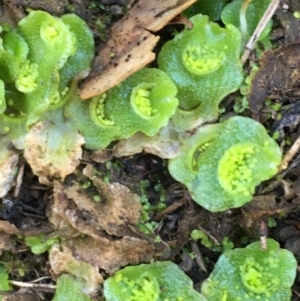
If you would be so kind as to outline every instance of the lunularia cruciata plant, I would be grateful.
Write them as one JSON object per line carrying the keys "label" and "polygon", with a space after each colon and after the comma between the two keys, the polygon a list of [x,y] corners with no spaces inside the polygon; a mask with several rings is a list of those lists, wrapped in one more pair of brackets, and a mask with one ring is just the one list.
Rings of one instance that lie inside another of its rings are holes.
{"label": "lunularia cruciata plant", "polygon": [[277,167],[281,161],[281,152],[275,141],[269,137],[264,127],[259,123],[249,118],[236,116],[229,119],[221,124],[209,125],[200,129],[197,133],[186,140],[183,145],[178,156],[170,160],[169,166],[169,170],[172,176],[180,182],[186,185],[192,197],[196,202],[210,211],[217,212],[239,207],[250,201],[255,191],[255,187],[265,180],[269,179],[277,173]]}
{"label": "lunularia cruciata plant", "polygon": [[239,58],[240,45],[241,39],[239,30],[232,25],[222,28],[217,24],[209,21],[207,16],[197,15],[190,19],[193,24],[193,28],[184,30],[180,33],[176,35],[174,39],[166,43],[159,54],[158,61],[159,68],[167,73],[175,83],[178,89],[178,94],[179,106],[175,115],[172,119],[174,124],[183,129],[191,129],[206,121],[210,121],[216,118],[218,114],[218,105],[223,98],[232,92],[238,89],[243,79],[242,68]]}
{"label": "lunularia cruciata plant", "polygon": [[149,264],[143,264],[136,266],[130,266],[116,272],[114,276],[107,279],[104,283],[104,295],[106,301],[188,301],[207,301],[205,297],[194,290],[192,286],[192,282],[176,264],[167,261],[165,262],[156,262]]}
{"label": "lunularia cruciata plant", "polygon": [[0,39],[0,65],[1,69],[0,80],[0,134],[7,134],[14,136],[20,127],[26,128],[36,122],[42,114],[49,110],[55,109],[64,105],[66,101],[68,93],[74,94],[75,87],[71,92],[71,82],[82,78],[87,75],[94,52],[94,43],[92,34],[85,22],[76,15],[71,14],[56,18],[44,11],[31,11],[28,16],[22,19],[18,24],[17,28],[2,32]]}
{"label": "lunularia cruciata plant", "polygon": [[144,68],[132,75],[124,81],[107,92],[91,99],[89,103],[78,99],[69,103],[66,107],[66,115],[74,122],[80,133],[84,136],[87,148],[94,149],[101,149],[107,147],[111,141],[129,137],[139,131],[144,133],[149,136],[154,136],[162,127],[167,125],[170,117],[175,113],[178,103],[176,96],[177,92],[177,88],[170,78],[163,71],[153,68]]}
{"label": "lunularia cruciata plant", "polygon": [[203,283],[201,291],[209,301],[255,301],[259,300],[264,301],[291,301],[291,287],[296,276],[297,262],[293,255],[290,251],[279,248],[279,244],[271,239],[267,239],[267,250],[262,250],[259,242],[255,242],[242,249],[236,249],[226,252],[220,257],[208,279]]}

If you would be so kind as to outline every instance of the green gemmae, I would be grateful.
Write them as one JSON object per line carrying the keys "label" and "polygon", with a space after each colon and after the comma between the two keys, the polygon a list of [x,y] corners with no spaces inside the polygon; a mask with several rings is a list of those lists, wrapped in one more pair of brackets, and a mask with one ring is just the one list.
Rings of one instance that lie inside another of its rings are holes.
{"label": "green gemmae", "polygon": [[208,46],[209,45],[204,44],[204,46],[187,45],[185,49],[183,50],[182,55],[182,61],[185,68],[191,73],[195,75],[205,75],[213,72],[219,68],[223,62],[225,56],[224,52],[220,52],[213,49]]}

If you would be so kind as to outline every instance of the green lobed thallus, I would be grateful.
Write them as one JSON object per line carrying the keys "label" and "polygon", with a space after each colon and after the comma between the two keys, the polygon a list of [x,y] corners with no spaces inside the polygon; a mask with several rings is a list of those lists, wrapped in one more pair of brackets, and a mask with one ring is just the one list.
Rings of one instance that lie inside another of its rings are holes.
{"label": "green lobed thallus", "polygon": [[176,96],[177,92],[177,88],[171,79],[161,70],[154,68],[143,68],[118,85],[114,87],[105,93],[93,98],[90,102],[84,102],[78,98],[66,105],[66,114],[74,123],[84,137],[86,143],[86,147],[92,149],[102,149],[109,145],[110,142],[121,139],[127,138],[140,131],[149,136],[153,136],[158,132],[161,127],[166,126],[171,116],[175,113],[178,103]]}
{"label": "green lobed thallus", "polygon": [[65,15],[60,18],[54,17],[43,11],[32,11],[19,22],[16,29],[5,31],[1,34],[0,59],[1,72],[0,79],[0,112],[1,116],[0,133],[15,135],[18,127],[26,128],[37,121],[44,112],[63,106],[68,98],[68,93],[74,94],[74,86],[72,90],[71,82],[85,77],[90,68],[90,64],[94,54],[94,42],[92,34],[85,22],[74,14]]}
{"label": "green lobed thallus", "polygon": [[104,294],[106,301],[187,301],[207,301],[205,297],[193,289],[191,279],[187,276],[184,273],[177,265],[172,262],[167,261],[163,262],[155,262],[148,264],[143,264],[136,266],[125,267],[117,272],[111,277],[104,282]]}
{"label": "green lobed thallus", "polygon": [[174,37],[174,39],[165,43],[158,56],[158,62],[159,68],[167,73],[175,83],[178,89],[177,97],[179,101],[179,107],[171,121],[178,127],[184,130],[193,128],[205,122],[214,120],[218,115],[218,105],[223,98],[232,92],[238,89],[243,79],[241,63],[239,59],[241,38],[240,31],[232,25],[227,25],[226,28],[222,28],[216,23],[209,21],[207,16],[197,15],[190,19],[193,25],[192,29],[185,29]]}
{"label": "green lobed thallus", "polygon": [[265,180],[269,179],[277,173],[277,168],[281,161],[281,152],[279,147],[275,141],[268,135],[264,127],[259,123],[249,118],[243,117],[235,116],[220,124],[209,125],[200,129],[197,133],[184,141],[183,145],[178,156],[170,160],[169,167],[169,171],[174,178],[186,185],[193,199],[200,205],[213,212],[226,210],[239,207],[252,200],[252,197],[255,191],[255,187]]}
{"label": "green lobed thallus", "polygon": [[267,250],[261,250],[261,242],[255,242],[244,248],[238,248],[227,252],[221,255],[208,279],[202,285],[201,291],[208,301],[254,301],[258,300],[265,301],[291,301],[291,288],[296,276],[297,261],[289,250],[280,249],[278,242],[268,238],[267,243]]}

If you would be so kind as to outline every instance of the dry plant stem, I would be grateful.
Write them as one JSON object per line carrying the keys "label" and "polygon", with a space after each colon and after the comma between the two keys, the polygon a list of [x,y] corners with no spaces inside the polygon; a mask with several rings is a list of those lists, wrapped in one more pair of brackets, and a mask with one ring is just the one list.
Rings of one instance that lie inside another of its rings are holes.
{"label": "dry plant stem", "polygon": [[208,236],[214,243],[214,244],[219,246],[221,245],[220,243],[211,233],[200,226],[197,227]]}
{"label": "dry plant stem", "polygon": [[13,197],[15,198],[18,197],[21,186],[23,181],[24,169],[24,164],[22,164],[19,169],[19,170],[16,181],[16,185],[14,191]]}
{"label": "dry plant stem", "polygon": [[295,293],[300,299],[300,293],[293,289],[293,291],[292,289],[293,293]]}
{"label": "dry plant stem", "polygon": [[268,231],[266,223],[264,220],[261,220],[260,225],[260,235],[261,249],[263,250],[267,250],[267,233]]}
{"label": "dry plant stem", "polygon": [[272,17],[276,10],[279,4],[280,0],[273,0],[270,4],[268,8],[265,12],[257,27],[246,45],[244,53],[241,59],[242,64],[244,64],[247,60],[257,40],[269,21]]}
{"label": "dry plant stem", "polygon": [[29,283],[17,281],[11,280],[10,279],[9,283],[15,286],[26,288],[39,289],[44,289],[55,290],[56,288],[56,286],[55,285],[47,284],[41,284]]}
{"label": "dry plant stem", "polygon": [[299,150],[300,148],[300,136],[299,136],[284,157],[280,166],[279,167],[279,173],[286,169],[288,166],[288,165],[293,158]]}
{"label": "dry plant stem", "polygon": [[185,203],[185,199],[182,199],[177,202],[166,208],[162,211],[156,214],[152,219],[154,221],[159,221],[167,215],[171,214],[175,211],[180,207],[184,205]]}
{"label": "dry plant stem", "polygon": [[191,244],[192,250],[194,253],[196,257],[195,256],[196,260],[196,261],[200,269],[206,273],[207,273],[207,270],[205,265],[204,262],[201,252],[198,246],[196,241],[191,241]]}
{"label": "dry plant stem", "polygon": [[33,283],[34,283],[45,280],[52,279],[52,277],[48,276],[45,276],[41,277],[30,282]]}

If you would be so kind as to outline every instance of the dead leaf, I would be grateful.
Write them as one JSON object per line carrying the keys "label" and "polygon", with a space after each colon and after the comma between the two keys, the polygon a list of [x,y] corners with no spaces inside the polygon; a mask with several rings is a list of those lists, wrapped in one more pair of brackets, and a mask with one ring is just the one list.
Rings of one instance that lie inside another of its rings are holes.
{"label": "dead leaf", "polygon": [[[280,22],[284,31],[284,44],[287,45],[296,43],[300,41],[300,33],[299,29],[300,21],[298,18],[295,18],[293,12],[298,11],[298,9],[291,7],[290,6],[289,10],[277,10],[276,15]],[[290,1],[289,5],[293,6],[292,3],[293,2],[297,3],[299,1]],[[299,9],[299,4],[298,7]]]}
{"label": "dead leaf", "polygon": [[10,147],[10,142],[6,139],[2,137],[1,139],[0,146],[0,198],[4,197],[8,192],[11,188],[13,183],[14,178],[18,162],[18,155],[17,151],[16,151]]}
{"label": "dead leaf", "polygon": [[5,221],[0,220],[0,231],[2,231],[6,233],[6,234],[15,235],[19,235],[21,234],[19,230],[17,229],[15,225],[10,223],[11,222]]}
{"label": "dead leaf", "polygon": [[299,210],[300,206],[300,198],[298,197],[294,198],[293,202],[287,202],[283,200],[278,203],[278,197],[276,193],[271,193],[267,195],[254,196],[253,200],[249,203],[242,207],[243,216],[241,218],[239,222],[242,228],[248,229],[255,228],[255,225],[258,225],[260,221],[265,219],[271,216],[278,217],[286,216],[290,213]]}
{"label": "dead leaf", "polygon": [[95,162],[100,163],[104,163],[112,159],[113,155],[113,151],[110,149],[106,149],[108,148],[99,150],[93,152],[90,158]]}
{"label": "dead leaf", "polygon": [[170,129],[169,127],[165,127],[158,133],[154,136],[150,137],[140,132],[135,134],[129,138],[124,140],[120,140],[113,148],[113,156],[116,157],[130,156],[144,151],[147,153],[151,153],[158,156],[163,159],[170,159],[175,157],[178,155],[181,144],[177,134]]}
{"label": "dead leaf", "polygon": [[197,1],[195,0],[140,0],[128,11],[126,15],[111,28],[111,32],[110,39],[100,51],[94,61],[91,72],[80,91],[80,95],[82,99],[87,99],[100,94],[106,91],[116,85],[123,80],[155,59],[155,55],[152,50],[159,40],[159,36],[154,36],[151,32],[158,31],[183,10]]}
{"label": "dead leaf", "polygon": [[127,14],[136,18],[136,22],[148,30],[152,32],[156,32],[162,28],[167,24],[175,17],[198,0],[163,0],[165,1],[157,0],[140,0]]}
{"label": "dead leaf", "polygon": [[143,262],[148,262],[152,259],[154,255],[159,255],[154,245],[144,240],[132,237],[125,236],[119,240],[108,239],[102,238],[96,239],[86,236],[83,237],[77,237],[66,242],[66,245],[71,248],[74,256],[79,259],[90,263],[103,269],[108,273],[113,273],[122,267],[128,265],[128,264],[135,265],[139,264]]}
{"label": "dead leaf", "polygon": [[2,255],[3,251],[14,251],[15,249],[15,244],[16,244],[15,240],[11,235],[1,232],[0,233],[0,255]]}
{"label": "dead leaf", "polygon": [[17,5],[17,7],[21,5],[27,8],[28,9],[39,10],[43,10],[48,12],[53,15],[61,15],[64,13],[67,8],[67,4],[68,4],[66,0],[14,0],[13,2],[16,7]]}
{"label": "dead leaf", "polygon": [[282,115],[280,119],[275,121],[272,127],[272,133],[276,132],[279,134],[279,138],[283,139],[285,135],[285,130],[289,130],[287,131],[290,132],[294,131],[299,124],[300,122],[300,102],[296,102],[298,103],[292,104],[290,105],[288,109],[282,112]]}
{"label": "dead leaf", "polygon": [[1,295],[3,295],[3,297],[2,301],[40,301],[41,299],[39,294],[33,293],[31,289],[23,288],[16,292],[1,292]]}
{"label": "dead leaf", "polygon": [[79,159],[82,157],[82,151],[81,147],[84,143],[83,137],[74,129],[72,125],[64,121],[59,123],[50,119],[47,121],[41,121],[32,126],[29,132],[26,136],[25,141],[26,146],[25,149],[24,156],[31,167],[34,174],[38,176],[41,184],[50,185],[49,178],[59,178],[64,179],[67,175],[71,174],[80,163]]}
{"label": "dead leaf", "polygon": [[[53,203],[48,213],[49,219],[57,230],[60,235],[65,237],[62,244],[71,250],[76,259],[81,260],[103,269],[111,274],[122,266],[129,264],[138,264],[141,262],[148,262],[155,256],[161,253],[162,248],[162,244],[156,244],[144,234],[138,230],[136,224],[138,223],[141,210],[141,205],[138,196],[130,192],[128,188],[118,183],[104,183],[101,179],[97,177],[93,165],[88,165],[84,171],[84,175],[93,182],[91,187],[87,189],[83,189],[80,184],[75,181],[70,182],[66,185],[61,184],[57,181],[54,181],[54,188]],[[95,202],[94,197],[95,195],[99,196],[101,202]]]}
{"label": "dead leaf", "polygon": [[278,48],[274,50],[267,51],[262,60],[261,65],[252,82],[249,97],[249,106],[255,117],[259,116],[259,112],[263,106],[265,100],[271,95],[274,99],[275,94],[278,98],[282,97],[285,99],[287,94],[295,89],[300,79],[300,59],[299,55],[300,49],[300,44],[295,44],[284,47]]}
{"label": "dead leaf", "polygon": [[59,275],[66,272],[73,275],[80,280],[84,280],[85,284],[83,290],[84,293],[90,294],[96,291],[103,282],[102,276],[99,272],[97,267],[94,267],[87,263],[74,258],[70,249],[65,246],[61,246],[57,244],[53,246],[49,252],[49,259],[51,267],[53,271],[56,275]]}

